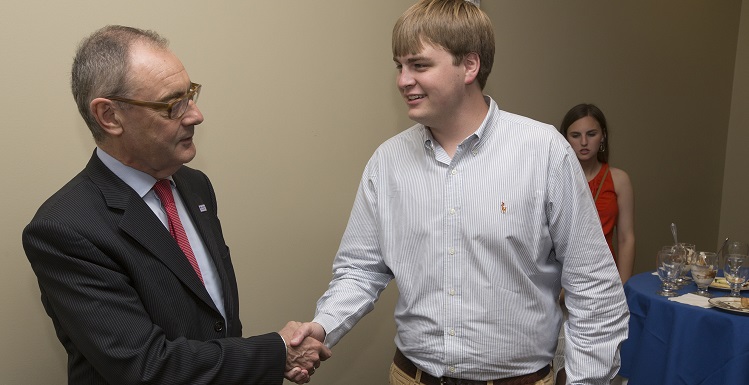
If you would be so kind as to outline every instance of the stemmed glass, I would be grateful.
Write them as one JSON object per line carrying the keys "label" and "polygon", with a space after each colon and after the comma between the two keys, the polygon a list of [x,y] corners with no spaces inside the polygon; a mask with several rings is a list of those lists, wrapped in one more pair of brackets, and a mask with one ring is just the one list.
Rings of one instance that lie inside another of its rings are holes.
{"label": "stemmed glass", "polygon": [[686,243],[679,243],[675,245],[682,249],[685,254],[684,264],[682,268],[682,273],[678,280],[678,285],[682,286],[686,285],[689,279],[687,275],[691,270],[691,265],[696,257],[696,247],[694,244]]}
{"label": "stemmed glass", "polygon": [[692,278],[697,286],[697,290],[695,294],[706,297],[713,297],[713,295],[708,292],[707,288],[713,281],[716,276],[718,268],[718,255],[713,252],[699,252],[692,262],[691,267]]}
{"label": "stemmed glass", "polygon": [[[685,273],[686,257],[686,250],[680,243],[676,243],[678,244],[663,246],[661,251],[667,251],[680,254],[682,258],[682,269],[679,274],[674,280],[674,284],[676,288],[680,288],[687,284],[683,277]],[[660,264],[659,260],[658,262],[659,266]]]}
{"label": "stemmed glass", "polygon": [[720,265],[724,266],[726,261],[725,259],[727,255],[732,254],[745,255],[743,256],[749,255],[749,246],[746,242],[736,241],[728,241],[720,251],[721,257],[721,261]]}
{"label": "stemmed glass", "polygon": [[746,242],[736,241],[727,242],[724,248],[726,255],[731,254],[745,255],[749,255],[749,246]]}
{"label": "stemmed glass", "polygon": [[746,282],[749,277],[749,258],[747,255],[733,254],[727,254],[725,258],[724,276],[730,286],[731,290],[729,297],[740,297],[741,286]]}
{"label": "stemmed glass", "polygon": [[677,287],[676,281],[680,276],[682,272],[684,261],[683,253],[677,248],[673,247],[667,247],[669,248],[664,248],[658,252],[657,257],[658,264],[657,267],[658,275],[662,282],[662,288],[655,293],[662,296],[670,297],[678,295],[675,290]]}

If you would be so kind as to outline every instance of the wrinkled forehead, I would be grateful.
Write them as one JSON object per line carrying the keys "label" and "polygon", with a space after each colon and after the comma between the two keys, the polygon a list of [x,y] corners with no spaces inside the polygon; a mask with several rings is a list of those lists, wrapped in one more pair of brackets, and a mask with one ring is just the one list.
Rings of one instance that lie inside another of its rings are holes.
{"label": "wrinkled forehead", "polygon": [[143,96],[148,96],[155,100],[159,100],[172,94],[176,95],[184,93],[190,87],[190,80],[182,63],[171,50],[147,44],[137,44],[130,50],[130,65],[131,85],[134,92],[148,94]]}

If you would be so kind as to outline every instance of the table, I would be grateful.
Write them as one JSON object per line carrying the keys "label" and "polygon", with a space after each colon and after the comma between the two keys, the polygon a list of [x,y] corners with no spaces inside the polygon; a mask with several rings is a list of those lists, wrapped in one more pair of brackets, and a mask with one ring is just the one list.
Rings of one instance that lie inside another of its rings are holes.
{"label": "table", "polygon": [[[632,276],[624,286],[630,313],[629,336],[621,348],[621,376],[629,379],[628,385],[688,385],[749,384],[749,316],[728,312],[715,308],[703,308],[671,301],[664,297],[655,294],[661,284],[660,279],[651,271]],[[677,291],[680,295],[694,291],[697,287],[692,283]],[[708,290],[717,296],[727,295],[728,291],[712,289]],[[749,292],[743,291],[742,296],[749,296]]]}

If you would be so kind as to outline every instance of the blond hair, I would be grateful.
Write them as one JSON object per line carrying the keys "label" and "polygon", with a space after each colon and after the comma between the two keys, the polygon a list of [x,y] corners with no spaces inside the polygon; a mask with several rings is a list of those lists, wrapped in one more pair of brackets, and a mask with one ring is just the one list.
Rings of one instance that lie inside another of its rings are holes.
{"label": "blond hair", "polygon": [[426,43],[441,47],[450,53],[454,58],[453,62],[456,66],[470,53],[478,54],[480,61],[480,67],[477,79],[482,90],[485,85],[492,68],[495,50],[495,43],[492,23],[487,15],[474,4],[463,0],[422,0],[410,7],[397,21],[393,29],[392,40],[392,49],[394,57],[417,54],[423,50],[423,44]]}

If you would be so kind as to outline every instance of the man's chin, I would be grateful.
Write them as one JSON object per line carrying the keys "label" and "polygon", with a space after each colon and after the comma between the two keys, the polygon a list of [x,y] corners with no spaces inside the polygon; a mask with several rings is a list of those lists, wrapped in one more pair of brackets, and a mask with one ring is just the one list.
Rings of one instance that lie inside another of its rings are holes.
{"label": "man's chin", "polygon": [[409,113],[409,119],[419,124],[421,124],[427,127],[432,127],[433,124],[429,118],[422,115],[410,115]]}
{"label": "man's chin", "polygon": [[417,123],[423,124],[427,125],[424,123],[426,120],[423,114],[418,111],[414,110],[410,110],[409,109],[408,114],[409,119]]}
{"label": "man's chin", "polygon": [[196,149],[195,147],[191,142],[190,145],[185,148],[181,147],[179,153],[179,159],[181,160],[183,164],[188,163],[193,160],[196,155]]}

